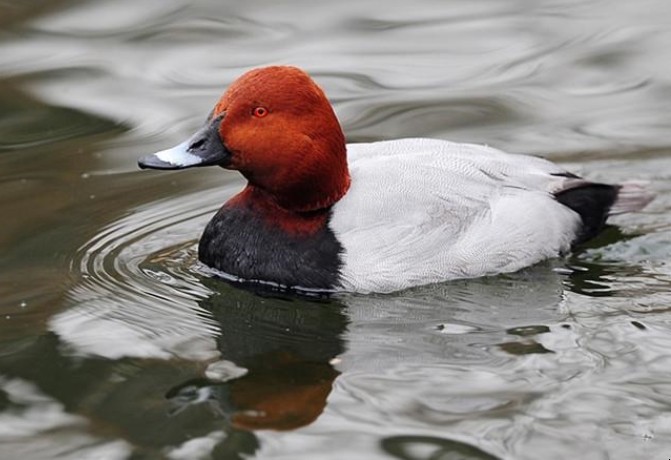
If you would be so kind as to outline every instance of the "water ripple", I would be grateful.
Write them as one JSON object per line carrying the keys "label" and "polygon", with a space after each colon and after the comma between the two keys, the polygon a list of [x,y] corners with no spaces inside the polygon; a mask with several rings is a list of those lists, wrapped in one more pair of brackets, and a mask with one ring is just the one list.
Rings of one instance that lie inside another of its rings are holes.
{"label": "water ripple", "polygon": [[198,301],[211,294],[191,267],[196,263],[195,243],[206,220],[219,203],[217,193],[209,200],[199,199],[201,206],[193,208],[194,195],[185,195],[180,200],[154,203],[148,207],[143,207],[110,225],[78,250],[71,263],[71,275],[74,279],[69,296],[75,307],[55,316],[51,321],[51,328],[81,353],[117,358],[122,356],[167,357],[172,355],[201,359],[219,356],[213,339],[219,333],[219,326],[209,313],[198,305]]}

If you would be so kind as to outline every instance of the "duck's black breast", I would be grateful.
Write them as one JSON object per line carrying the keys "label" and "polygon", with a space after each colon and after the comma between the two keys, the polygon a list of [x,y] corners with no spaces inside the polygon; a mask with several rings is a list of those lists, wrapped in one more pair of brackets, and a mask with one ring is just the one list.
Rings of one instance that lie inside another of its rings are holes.
{"label": "duck's black breast", "polygon": [[207,225],[199,242],[199,260],[209,266],[248,281],[270,281],[286,286],[329,290],[338,288],[343,248],[327,224],[330,217],[330,211],[322,218],[323,224],[308,232],[290,231],[277,225],[245,206],[224,206]]}

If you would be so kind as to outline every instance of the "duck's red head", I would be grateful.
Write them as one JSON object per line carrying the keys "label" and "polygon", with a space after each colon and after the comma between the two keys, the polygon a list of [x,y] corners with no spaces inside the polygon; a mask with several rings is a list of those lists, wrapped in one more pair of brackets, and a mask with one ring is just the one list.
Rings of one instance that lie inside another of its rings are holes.
{"label": "duck's red head", "polygon": [[295,67],[275,66],[249,71],[234,81],[215,106],[205,126],[188,141],[174,148],[142,158],[139,163],[142,168],[177,169],[196,166],[215,165],[240,171],[248,180],[251,187],[269,195],[282,207],[291,211],[305,212],[327,208],[340,199],[347,191],[350,181],[347,165],[345,140],[341,127],[325,94],[305,72]]}

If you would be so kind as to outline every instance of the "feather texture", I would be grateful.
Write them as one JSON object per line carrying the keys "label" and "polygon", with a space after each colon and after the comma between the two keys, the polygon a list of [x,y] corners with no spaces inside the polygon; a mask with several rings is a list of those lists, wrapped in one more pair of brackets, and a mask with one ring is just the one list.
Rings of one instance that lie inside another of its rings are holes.
{"label": "feather texture", "polygon": [[568,251],[581,223],[578,214],[554,200],[553,193],[571,186],[577,179],[565,176],[562,168],[541,158],[508,154],[488,147],[426,139],[403,139],[394,141],[348,145],[348,157],[352,180],[350,191],[334,206],[330,225],[344,249],[341,283],[344,290],[362,292],[388,292],[416,285],[460,278],[467,278],[514,271]]}

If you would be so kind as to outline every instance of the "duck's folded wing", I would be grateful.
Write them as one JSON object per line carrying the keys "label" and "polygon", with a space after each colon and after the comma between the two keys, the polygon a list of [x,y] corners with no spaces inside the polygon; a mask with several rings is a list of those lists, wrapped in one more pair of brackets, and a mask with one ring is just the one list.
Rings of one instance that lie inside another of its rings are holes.
{"label": "duck's folded wing", "polygon": [[553,199],[553,191],[568,179],[560,167],[539,158],[510,155],[485,147],[431,140],[409,139],[379,143],[349,145],[352,188],[334,208],[330,225],[344,248],[341,276],[343,287],[348,290],[385,292],[420,284],[513,271],[568,250],[579,226],[580,216]]}

